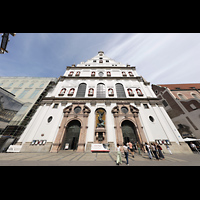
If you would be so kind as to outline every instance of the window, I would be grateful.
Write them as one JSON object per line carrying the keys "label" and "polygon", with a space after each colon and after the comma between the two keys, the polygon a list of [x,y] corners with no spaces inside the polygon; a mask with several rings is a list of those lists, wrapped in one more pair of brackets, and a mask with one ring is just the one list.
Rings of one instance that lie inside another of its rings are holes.
{"label": "window", "polygon": [[81,107],[79,106],[78,106],[74,108],[74,112],[77,114],[81,111]]}
{"label": "window", "polygon": [[105,84],[101,83],[100,82],[97,86],[97,98],[105,98],[106,97],[106,93]]}
{"label": "window", "polygon": [[77,94],[76,97],[85,97],[86,86],[88,86],[84,83],[81,83],[78,88]]}
{"label": "window", "polygon": [[198,108],[193,104],[190,104],[190,107],[194,110]]}
{"label": "window", "polygon": [[117,97],[126,97],[126,96],[123,85],[119,83],[116,84]]}
{"label": "window", "polygon": [[94,90],[95,89],[91,88],[88,90],[88,96],[93,96],[94,94]]}
{"label": "window", "polygon": [[133,90],[129,88],[127,89],[129,96],[134,96]]}
{"label": "window", "polygon": [[19,89],[14,89],[10,92],[13,94],[15,94],[18,90]]}
{"label": "window", "polygon": [[141,90],[140,89],[136,89],[136,91],[138,95],[139,96],[143,96],[143,94]]}
{"label": "window", "polygon": [[149,108],[148,104],[143,104],[143,105],[145,109],[149,109]]}
{"label": "window", "polygon": [[102,78],[104,74],[101,70],[99,73],[100,78],[101,76]]}
{"label": "window", "polygon": [[184,95],[180,94],[178,94],[178,97],[183,100],[186,99]]}
{"label": "window", "polygon": [[62,88],[64,89],[61,89],[60,94],[59,92],[58,96],[64,96],[65,92],[66,92],[66,88]]}
{"label": "window", "polygon": [[32,83],[28,86],[31,87],[35,84],[33,83]]}
{"label": "window", "polygon": [[24,97],[30,90],[29,89],[25,89],[18,97],[20,99]]}
{"label": "window", "polygon": [[151,116],[149,116],[150,121],[153,122],[156,120]]}
{"label": "window", "polygon": [[129,74],[129,76],[134,76],[132,72],[128,72]]}
{"label": "window", "polygon": [[75,76],[80,76],[80,71],[77,71]]}
{"label": "window", "polygon": [[37,89],[36,89],[29,98],[30,99],[34,99],[36,96],[41,90]]}
{"label": "window", "polygon": [[53,107],[54,109],[58,108],[59,104],[57,103],[55,103]]}
{"label": "window", "polygon": [[164,100],[163,99],[162,103],[166,108],[168,105],[168,103]]}
{"label": "window", "polygon": [[122,74],[123,76],[127,76],[126,72],[123,71]]}
{"label": "window", "polygon": [[67,75],[69,76],[72,76],[74,72],[73,71],[69,71],[71,72]]}
{"label": "window", "polygon": [[107,76],[111,76],[111,72],[109,71],[107,71]]}
{"label": "window", "polygon": [[124,106],[124,107],[121,108],[121,110],[124,114],[128,113],[128,108]]}
{"label": "window", "polygon": [[198,99],[198,98],[197,94],[191,93],[193,94],[191,94],[193,98]]}
{"label": "window", "polygon": [[52,121],[53,117],[51,115],[47,120],[48,124],[49,123]]}
{"label": "window", "polygon": [[24,83],[21,83],[18,87],[24,86],[23,85]]}

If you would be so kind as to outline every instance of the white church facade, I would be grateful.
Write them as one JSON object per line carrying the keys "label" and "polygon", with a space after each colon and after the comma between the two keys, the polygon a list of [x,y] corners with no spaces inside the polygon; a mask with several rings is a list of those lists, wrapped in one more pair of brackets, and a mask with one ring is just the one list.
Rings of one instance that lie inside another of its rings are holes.
{"label": "white church facade", "polygon": [[20,138],[17,144],[21,146],[20,152],[57,152],[66,148],[71,149],[75,149],[79,152],[90,152],[92,144],[108,144],[110,151],[114,151],[118,142],[121,146],[125,142],[138,142],[142,147],[145,142],[159,142],[163,144],[169,144],[172,152],[190,153],[191,152],[188,146],[184,141],[166,112],[161,103],[152,90],[149,83],[142,76],[138,75],[135,68],[115,61],[105,55],[103,51],[99,51],[97,55],[86,62],[82,62],[76,66],[68,66],[63,76],[60,76],[58,83],[47,95],[43,100],[36,113]]}

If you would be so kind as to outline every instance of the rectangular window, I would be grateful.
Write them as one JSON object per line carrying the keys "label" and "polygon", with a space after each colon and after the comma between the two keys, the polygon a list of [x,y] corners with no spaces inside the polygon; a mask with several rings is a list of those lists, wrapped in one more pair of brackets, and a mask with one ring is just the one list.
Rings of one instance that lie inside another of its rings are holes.
{"label": "rectangular window", "polygon": [[55,103],[53,107],[54,109],[58,108],[59,104]]}
{"label": "rectangular window", "polygon": [[148,104],[143,104],[143,105],[145,109],[149,109],[149,108]]}
{"label": "rectangular window", "polygon": [[36,89],[29,98],[30,99],[34,99],[36,96],[40,91],[40,89]]}
{"label": "rectangular window", "polygon": [[18,97],[20,99],[22,99],[30,90],[29,89],[25,89]]}

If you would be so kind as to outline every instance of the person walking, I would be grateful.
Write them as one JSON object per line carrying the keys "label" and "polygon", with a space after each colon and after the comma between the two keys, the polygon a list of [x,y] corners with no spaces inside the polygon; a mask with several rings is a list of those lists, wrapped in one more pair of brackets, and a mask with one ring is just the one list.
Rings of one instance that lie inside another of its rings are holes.
{"label": "person walking", "polygon": [[162,148],[158,143],[157,148],[159,154],[159,158],[164,160],[165,158],[161,150],[162,150]]}
{"label": "person walking", "polygon": [[119,144],[117,144],[117,149],[116,147],[117,153],[117,159],[116,163],[117,165],[122,164],[121,150],[121,146],[120,148]]}
{"label": "person walking", "polygon": [[124,141],[124,145],[123,148],[126,160],[126,165],[129,165],[128,160],[128,156],[129,152],[128,154],[128,148],[125,142]]}
{"label": "person walking", "polygon": [[130,148],[130,153],[131,153],[133,158],[134,158],[134,154],[133,145],[130,141],[128,144],[129,150]]}
{"label": "person walking", "polygon": [[165,145],[170,154],[171,156],[172,154],[172,153],[167,143],[166,145]]}
{"label": "person walking", "polygon": [[141,155],[140,146],[137,140],[136,146],[139,154],[140,155]]}
{"label": "person walking", "polygon": [[152,149],[153,152],[156,158],[156,160],[160,161],[159,160],[157,153],[157,149],[155,143],[151,143]]}
{"label": "person walking", "polygon": [[152,159],[152,155],[150,149],[150,147],[146,141],[145,143],[145,147],[147,152],[150,159]]}

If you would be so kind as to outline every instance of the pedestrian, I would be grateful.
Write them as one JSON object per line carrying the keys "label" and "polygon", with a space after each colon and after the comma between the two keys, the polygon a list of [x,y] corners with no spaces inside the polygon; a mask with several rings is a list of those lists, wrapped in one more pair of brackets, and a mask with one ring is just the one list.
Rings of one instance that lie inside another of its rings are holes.
{"label": "pedestrian", "polygon": [[166,145],[165,145],[170,154],[171,156],[172,154],[172,153],[167,143]]}
{"label": "pedestrian", "polygon": [[123,148],[126,160],[126,165],[129,165],[128,160],[128,153],[129,155],[128,150],[128,146],[127,148],[125,141],[124,144]]}
{"label": "pedestrian", "polygon": [[120,148],[119,144],[117,144],[117,149],[116,147],[117,153],[117,159],[116,163],[117,165],[122,164],[121,150],[121,146]]}
{"label": "pedestrian", "polygon": [[152,159],[152,155],[150,151],[150,147],[146,141],[145,143],[145,147],[147,152],[150,159]]}
{"label": "pedestrian", "polygon": [[190,143],[191,148],[195,150],[199,153],[199,152],[195,144],[191,142]]}
{"label": "pedestrian", "polygon": [[136,146],[139,154],[140,155],[141,155],[140,146],[137,140]]}
{"label": "pedestrian", "polygon": [[128,144],[129,150],[130,148],[130,153],[131,153],[133,158],[134,158],[134,154],[133,145],[130,141]]}
{"label": "pedestrian", "polygon": [[159,159],[157,153],[157,149],[155,143],[151,143],[153,153],[155,156],[157,161],[158,160],[159,162]]}
{"label": "pedestrian", "polygon": [[159,154],[159,158],[164,160],[165,158],[161,150],[162,150],[162,148],[158,143],[157,148]]}

